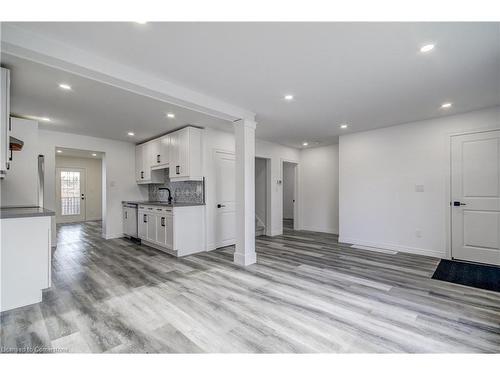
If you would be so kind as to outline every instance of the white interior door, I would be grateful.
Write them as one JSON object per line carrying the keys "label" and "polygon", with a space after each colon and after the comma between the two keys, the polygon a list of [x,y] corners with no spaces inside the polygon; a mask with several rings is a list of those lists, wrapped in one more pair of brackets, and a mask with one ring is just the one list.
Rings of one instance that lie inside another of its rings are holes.
{"label": "white interior door", "polygon": [[216,226],[215,243],[217,248],[234,244],[236,243],[236,228],[235,224],[236,219],[235,204],[235,158],[234,154],[221,152],[216,152],[215,158],[216,178]]}
{"label": "white interior door", "polygon": [[452,223],[452,257],[458,259],[489,264],[500,265],[500,130],[452,137],[451,152],[452,167],[451,171]]}
{"label": "white interior door", "polygon": [[57,211],[57,222],[62,223],[85,221],[86,216],[85,173],[85,169],[79,168],[56,168],[56,189]]}

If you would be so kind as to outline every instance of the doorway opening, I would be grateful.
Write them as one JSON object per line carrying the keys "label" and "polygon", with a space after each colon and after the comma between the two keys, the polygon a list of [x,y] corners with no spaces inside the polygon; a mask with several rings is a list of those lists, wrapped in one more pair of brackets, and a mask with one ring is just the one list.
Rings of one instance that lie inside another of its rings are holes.
{"label": "doorway opening", "polygon": [[255,161],[255,237],[264,235],[271,236],[271,212],[270,207],[271,199],[270,195],[271,191],[270,187],[271,177],[270,173],[271,169],[271,159],[266,158],[256,157]]}
{"label": "doorway opening", "polygon": [[103,210],[103,162],[103,153],[93,151],[63,148],[57,146],[55,160],[56,173],[55,177],[56,211],[56,224],[69,223],[74,223],[90,221],[101,221],[103,218],[102,214]]}
{"label": "doorway opening", "polygon": [[282,206],[283,228],[284,230],[288,229],[293,230],[298,228],[298,224],[297,219],[298,215],[297,202],[298,180],[298,175],[297,171],[298,167],[298,163],[287,161],[283,161],[282,164]]}

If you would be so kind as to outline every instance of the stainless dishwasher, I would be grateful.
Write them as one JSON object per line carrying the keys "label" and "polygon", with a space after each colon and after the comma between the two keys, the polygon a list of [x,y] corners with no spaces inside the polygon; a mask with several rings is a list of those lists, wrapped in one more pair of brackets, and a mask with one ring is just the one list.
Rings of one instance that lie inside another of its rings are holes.
{"label": "stainless dishwasher", "polygon": [[138,204],[136,203],[125,202],[122,204],[123,210],[123,231],[124,235],[134,239],[138,239],[138,223],[137,219],[138,211]]}

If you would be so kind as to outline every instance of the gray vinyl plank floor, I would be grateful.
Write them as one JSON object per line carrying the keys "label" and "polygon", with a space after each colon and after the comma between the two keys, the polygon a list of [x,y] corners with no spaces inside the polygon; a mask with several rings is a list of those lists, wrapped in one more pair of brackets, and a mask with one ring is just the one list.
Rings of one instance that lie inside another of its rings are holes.
{"label": "gray vinyl plank floor", "polygon": [[284,221],[283,236],[256,238],[257,264],[242,269],[232,263],[234,248],[228,247],[183,258],[176,258],[145,246],[140,246],[126,239],[102,240],[100,222],[59,225],[57,231],[58,245],[53,255],[53,286],[44,292],[43,302],[2,313],[0,317],[0,351],[37,347],[72,352],[178,353],[229,352],[251,353],[368,352],[372,353],[395,352],[477,352],[500,353],[500,294],[430,279],[440,259],[402,253],[388,254],[352,248],[338,243],[337,235],[293,230],[293,221]]}

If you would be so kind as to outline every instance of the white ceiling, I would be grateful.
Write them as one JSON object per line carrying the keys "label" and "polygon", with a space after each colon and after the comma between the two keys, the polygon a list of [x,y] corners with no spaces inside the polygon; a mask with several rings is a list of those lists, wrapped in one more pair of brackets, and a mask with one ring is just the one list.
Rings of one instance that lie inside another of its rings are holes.
{"label": "white ceiling", "polygon": [[[231,123],[180,107],[159,101],[76,75],[2,53],[1,59],[2,65],[11,69],[11,110],[16,116],[27,117],[33,116],[51,118],[50,122],[39,121],[39,126],[44,129],[94,136],[132,142],[136,143],[184,126],[188,124],[205,127],[211,127],[227,131],[233,131]],[[71,84],[72,91],[65,91],[58,88],[59,83]],[[167,113],[176,114],[174,119],[166,118]],[[131,130],[136,135],[132,138],[126,134]]]}
{"label": "white ceiling", "polygon": [[[370,129],[482,108],[500,104],[500,23],[149,23],[142,25],[135,23],[18,23],[17,26],[115,61],[131,66],[162,78],[219,98],[257,113],[257,137],[297,147],[305,140],[325,144],[335,142],[339,134]],[[97,105],[102,113],[102,121],[89,127],[88,134],[116,138],[116,128],[107,124],[128,120],[120,111],[130,114],[129,107],[160,110],[167,106],[122,94],[129,99],[120,105],[118,93],[115,101],[104,88],[93,92],[94,98],[87,98],[70,108],[82,124],[91,105]],[[436,49],[427,54],[420,54],[419,47],[427,43],[436,43]],[[439,109],[440,103],[453,101],[453,107],[446,111]],[[285,102],[281,97],[288,92],[296,96],[294,102]],[[339,130],[339,124],[345,122],[351,124],[348,130]],[[141,124],[141,116],[135,116],[133,124]],[[108,100],[117,104],[105,111]],[[58,92],[53,95],[53,101],[63,95]]]}
{"label": "white ceiling", "polygon": [[[56,158],[59,157],[72,157],[81,158],[98,159],[102,159],[104,155],[104,153],[96,151],[88,150],[74,149],[58,147],[56,149]],[[57,152],[60,151],[62,152]]]}

